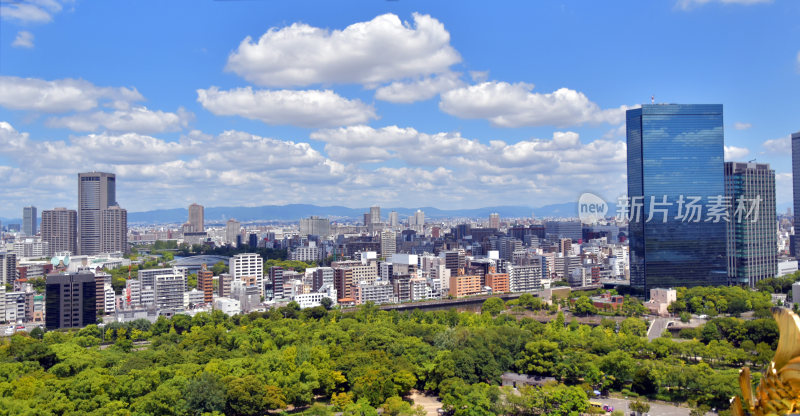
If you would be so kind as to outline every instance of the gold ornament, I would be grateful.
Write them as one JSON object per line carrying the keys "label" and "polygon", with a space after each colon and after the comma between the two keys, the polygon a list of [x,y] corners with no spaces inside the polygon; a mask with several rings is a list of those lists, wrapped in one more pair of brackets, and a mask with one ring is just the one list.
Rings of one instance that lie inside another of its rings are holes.
{"label": "gold ornament", "polygon": [[733,398],[731,404],[732,414],[738,416],[762,416],[795,414],[800,412],[800,317],[787,308],[772,308],[773,315],[778,325],[780,335],[776,352],[757,389],[753,392],[749,367],[745,367],[740,371],[739,383],[742,391],[743,403],[738,396]]}

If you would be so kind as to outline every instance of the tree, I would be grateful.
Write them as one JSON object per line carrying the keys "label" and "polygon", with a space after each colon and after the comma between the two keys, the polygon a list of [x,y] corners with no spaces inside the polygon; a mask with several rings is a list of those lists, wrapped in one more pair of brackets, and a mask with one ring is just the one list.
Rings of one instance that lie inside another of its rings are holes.
{"label": "tree", "polygon": [[495,297],[491,297],[486,299],[482,305],[481,310],[482,312],[491,314],[492,316],[496,316],[502,312],[505,308],[505,304],[503,300],[499,298]]}
{"label": "tree", "polygon": [[330,310],[333,304],[333,301],[329,298],[325,297],[321,299],[320,303],[326,310]]}
{"label": "tree", "polygon": [[228,272],[228,265],[221,261],[211,266],[211,270],[215,276]]}
{"label": "tree", "polygon": [[596,314],[598,311],[591,301],[588,296],[582,295],[575,301],[574,308],[575,314],[584,316]]}
{"label": "tree", "polygon": [[561,358],[561,349],[557,343],[545,340],[535,340],[527,343],[520,359],[515,363],[516,367],[523,372],[528,374],[547,375],[553,375],[556,363],[560,362]]}
{"label": "tree", "polygon": [[425,416],[426,412],[422,406],[413,406],[396,395],[388,398],[381,407],[384,415],[397,416]]}
{"label": "tree", "polygon": [[225,385],[221,382],[216,374],[203,372],[199,378],[192,380],[186,384],[184,394],[189,412],[193,414],[198,415],[209,412],[224,412],[226,402]]}
{"label": "tree", "polygon": [[631,402],[629,405],[630,410],[639,414],[641,414],[649,412],[650,408],[650,404],[646,402],[638,400]]}

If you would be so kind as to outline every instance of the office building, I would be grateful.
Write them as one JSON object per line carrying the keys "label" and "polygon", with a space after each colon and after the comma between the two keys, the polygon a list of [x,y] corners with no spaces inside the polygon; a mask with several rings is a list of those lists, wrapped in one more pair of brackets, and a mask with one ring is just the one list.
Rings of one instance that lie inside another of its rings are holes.
{"label": "office building", "polygon": [[548,221],[544,223],[545,229],[545,238],[552,241],[559,241],[563,238],[568,238],[576,242],[582,239],[582,223],[579,221]]}
{"label": "office building", "polygon": [[155,283],[156,277],[162,275],[182,275],[185,283],[188,278],[188,268],[184,267],[173,267],[171,268],[148,269],[138,270],[138,279],[144,287],[154,287]]}
{"label": "office building", "polygon": [[55,253],[66,252],[73,254],[77,254],[77,211],[60,207],[52,210],[46,210],[42,211],[41,233],[41,237],[43,241],[48,243],[49,257]]}
{"label": "office building", "polygon": [[242,253],[232,257],[229,262],[229,272],[232,276],[233,280],[245,280],[246,278],[250,278],[254,279],[255,283],[258,287],[259,295],[263,295],[264,286],[263,281],[263,266],[264,264],[262,259],[258,254],[252,253]]}
{"label": "office building", "polygon": [[370,222],[373,224],[379,224],[381,221],[381,210],[379,206],[374,206],[370,207]]}
{"label": "office building", "polygon": [[236,246],[237,244],[237,239],[240,235],[240,231],[241,225],[239,222],[234,219],[229,219],[226,224],[225,239],[226,243]]}
{"label": "office building", "polygon": [[95,276],[88,272],[65,274],[52,274],[47,276],[46,281],[45,312],[45,321],[47,329],[72,328],[79,328],[96,323],[97,317]]}
{"label": "office building", "polygon": [[630,285],[642,296],[648,296],[652,287],[681,287],[725,285],[727,281],[726,222],[710,215],[718,211],[712,208],[705,209],[724,198],[724,154],[722,105],[645,104],[640,108],[626,111],[627,141],[627,172],[629,205],[630,265]]}
{"label": "office building", "polygon": [[271,283],[273,288],[273,292],[272,299],[279,299],[283,297],[284,273],[284,269],[279,266],[271,266],[268,271],[269,275],[269,279]]}
{"label": "office building", "polygon": [[30,236],[35,236],[37,233],[37,210],[35,206],[23,207],[23,219],[22,230],[25,235]]}
{"label": "office building", "polygon": [[791,246],[793,250],[792,254],[796,259],[800,259],[800,174],[800,132],[791,134],[792,158],[793,206],[794,226],[794,234]]}
{"label": "office building", "polygon": [[321,218],[317,216],[312,216],[305,219],[301,219],[299,224],[300,232],[300,236],[316,235],[324,239],[330,235],[330,220],[326,218]]}
{"label": "office building", "polygon": [[396,253],[396,233],[390,230],[386,230],[381,233],[381,254],[384,258],[388,259]]}
{"label": "office building", "polygon": [[397,212],[395,211],[391,211],[389,215],[389,226],[392,227],[398,227],[399,225],[399,217]]}
{"label": "office building", "polygon": [[775,184],[775,173],[768,164],[752,163],[725,162],[725,196],[730,198],[730,219],[727,223],[727,239],[728,273],[731,284],[755,287],[755,283],[765,278],[775,277],[777,273],[777,228]]}
{"label": "office building", "polygon": [[101,211],[101,252],[106,253],[120,252],[124,253],[128,252],[127,234],[127,210],[121,208],[116,203]]}
{"label": "office building", "polygon": [[193,232],[204,232],[204,206],[194,203],[188,207],[188,222],[191,226]]}
{"label": "office building", "polygon": [[116,203],[115,184],[115,177],[114,173],[91,172],[91,173],[78,173],[78,209],[77,213],[78,229],[77,243],[79,255],[94,255],[102,252],[102,211]]}

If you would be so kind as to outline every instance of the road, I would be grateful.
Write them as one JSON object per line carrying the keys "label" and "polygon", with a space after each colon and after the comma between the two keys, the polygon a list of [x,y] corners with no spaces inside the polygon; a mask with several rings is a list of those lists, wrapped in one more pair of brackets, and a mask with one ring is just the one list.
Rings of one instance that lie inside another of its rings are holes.
{"label": "road", "polygon": [[[689,407],[680,407],[672,405],[656,403],[650,402],[650,410],[647,415],[654,416],[687,416],[691,413]],[[608,404],[614,407],[615,410],[621,410],[627,415],[632,414],[627,405],[633,400],[617,398],[608,398],[596,400],[604,404]],[[709,412],[707,415],[716,415],[716,413]]]}
{"label": "road", "polygon": [[652,341],[660,337],[667,328],[670,323],[675,321],[673,318],[658,317],[652,322],[648,330],[647,337],[648,335],[648,341]]}

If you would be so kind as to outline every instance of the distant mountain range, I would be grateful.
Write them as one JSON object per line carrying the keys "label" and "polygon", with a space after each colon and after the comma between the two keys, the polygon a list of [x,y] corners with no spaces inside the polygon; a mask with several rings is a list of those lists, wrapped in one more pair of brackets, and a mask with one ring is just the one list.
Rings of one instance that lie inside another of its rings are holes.
{"label": "distant mountain range", "polygon": [[[209,223],[226,221],[232,217],[241,222],[264,221],[294,221],[314,215],[333,219],[350,220],[361,220],[364,213],[369,212],[369,208],[352,208],[341,206],[320,206],[308,204],[291,204],[287,205],[270,205],[255,207],[205,207],[205,221]],[[385,222],[390,211],[396,211],[401,219],[414,214],[417,209],[421,209],[425,214],[426,219],[443,218],[488,218],[490,213],[499,213],[501,217],[507,218],[511,217],[515,218],[535,216],[539,218],[544,217],[577,217],[577,203],[563,203],[534,208],[523,206],[499,206],[469,209],[455,209],[447,210],[430,207],[411,208],[401,207],[381,207],[382,218]],[[182,223],[188,220],[188,210],[183,208],[128,213],[128,224],[151,224]],[[610,212],[615,209],[610,206]]]}

